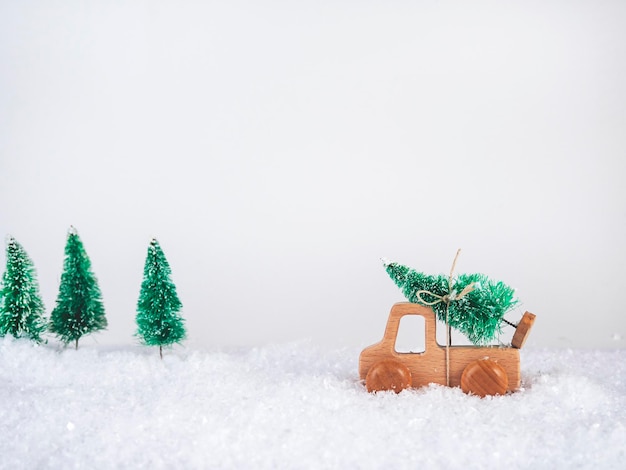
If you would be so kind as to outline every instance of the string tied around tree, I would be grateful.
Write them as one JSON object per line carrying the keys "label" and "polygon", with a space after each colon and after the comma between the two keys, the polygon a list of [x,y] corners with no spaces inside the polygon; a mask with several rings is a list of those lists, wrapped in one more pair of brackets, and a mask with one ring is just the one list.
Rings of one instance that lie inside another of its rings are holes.
{"label": "string tied around tree", "polygon": [[[421,289],[416,292],[416,296],[420,303],[428,306],[432,306],[441,303],[446,305],[445,317],[446,331],[446,385],[450,386],[450,357],[449,350],[451,342],[451,329],[449,321],[449,308],[451,302],[460,300],[468,294],[476,289],[478,283],[474,282],[468,284],[458,295],[453,288],[453,278],[457,260],[462,249],[458,249],[452,264],[448,280],[448,294],[440,295],[430,291]],[[436,299],[433,301],[425,301],[422,296],[424,294],[430,295]]]}
{"label": "string tied around tree", "polygon": [[[415,293],[420,303],[427,306],[432,306],[442,302],[448,304],[453,301],[458,301],[477,288],[478,283],[474,282],[465,287],[461,292],[457,294],[453,289],[449,294],[446,294],[442,296],[427,290],[419,290]],[[425,300],[421,295],[426,294],[436,298],[436,300],[430,302]]]}

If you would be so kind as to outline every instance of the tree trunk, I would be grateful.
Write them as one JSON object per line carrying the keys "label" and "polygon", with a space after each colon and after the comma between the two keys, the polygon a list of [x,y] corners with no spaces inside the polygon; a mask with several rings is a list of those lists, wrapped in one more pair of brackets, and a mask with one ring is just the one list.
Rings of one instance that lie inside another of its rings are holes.
{"label": "tree trunk", "polygon": [[160,358],[163,359],[162,349],[162,345],[159,345],[159,350]]}
{"label": "tree trunk", "polygon": [[502,317],[502,321],[510,326],[514,327],[515,329],[517,326],[517,325],[503,318]]}
{"label": "tree trunk", "polygon": [[78,347],[78,342],[79,340],[78,337],[75,341],[75,348],[77,351]]}

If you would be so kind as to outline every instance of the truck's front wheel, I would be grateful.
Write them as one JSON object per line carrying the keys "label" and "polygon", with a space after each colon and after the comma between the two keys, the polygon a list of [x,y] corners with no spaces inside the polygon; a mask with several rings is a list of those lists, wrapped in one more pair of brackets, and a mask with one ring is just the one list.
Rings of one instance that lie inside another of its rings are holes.
{"label": "truck's front wheel", "polygon": [[368,392],[387,391],[394,391],[397,393],[411,386],[412,380],[411,373],[407,366],[396,360],[390,359],[377,362],[371,367],[366,376],[366,387]]}

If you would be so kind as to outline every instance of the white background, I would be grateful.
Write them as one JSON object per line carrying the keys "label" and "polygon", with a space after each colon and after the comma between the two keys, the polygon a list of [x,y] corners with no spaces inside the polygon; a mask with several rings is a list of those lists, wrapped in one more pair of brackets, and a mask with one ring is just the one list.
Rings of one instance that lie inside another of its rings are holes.
{"label": "white background", "polygon": [[379,339],[391,304],[404,299],[383,270],[378,258],[385,256],[428,273],[447,273],[457,248],[463,248],[457,272],[482,272],[515,287],[524,305],[510,316],[513,321],[527,308],[539,316],[528,345],[566,347],[625,347],[626,327],[623,293],[626,282],[626,197],[623,184],[626,173],[626,3],[619,1],[486,1],[470,2],[398,1],[111,1],[0,1],[0,233],[15,235],[33,259],[49,315],[57,295],[67,229],[72,223],[80,233],[102,288],[109,329],[84,341],[133,344],[135,310],[149,238],[157,236],[172,267],[189,333],[189,343],[208,347],[252,345],[306,338],[325,345],[364,346]]}

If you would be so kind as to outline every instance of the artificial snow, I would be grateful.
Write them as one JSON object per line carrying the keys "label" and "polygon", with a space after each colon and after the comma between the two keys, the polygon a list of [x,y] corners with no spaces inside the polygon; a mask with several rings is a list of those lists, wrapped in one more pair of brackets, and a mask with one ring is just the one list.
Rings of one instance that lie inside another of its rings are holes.
{"label": "artificial snow", "polygon": [[0,465],[1,469],[30,468],[148,468],[152,469],[249,468],[395,468],[532,469],[557,468],[622,469],[626,460],[626,350],[598,351],[570,350],[522,350],[523,389],[511,395],[481,399],[441,385],[399,393],[368,394],[357,378],[358,350],[324,350],[306,341],[251,349],[204,351],[181,347],[166,351],[161,361],[155,348],[80,345],[78,350],[5,338],[0,340]]}

